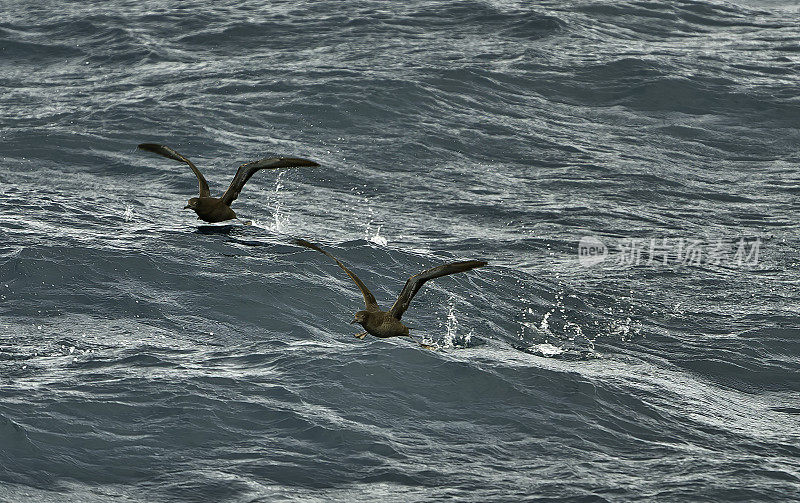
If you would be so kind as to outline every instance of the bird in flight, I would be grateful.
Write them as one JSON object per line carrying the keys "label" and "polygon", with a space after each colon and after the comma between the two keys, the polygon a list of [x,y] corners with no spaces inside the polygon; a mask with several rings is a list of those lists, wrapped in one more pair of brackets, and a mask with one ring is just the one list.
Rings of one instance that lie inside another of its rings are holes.
{"label": "bird in flight", "polygon": [[[409,278],[395,302],[388,311],[382,311],[379,307],[375,298],[363,282],[338,259],[318,246],[305,240],[297,239],[296,244],[321,252],[331,258],[344,270],[360,289],[367,309],[356,312],[352,324],[359,324],[367,331],[354,335],[361,340],[368,334],[381,338],[398,337],[411,337],[409,328],[400,321],[402,316],[408,308],[412,299],[426,281],[443,276],[466,271],[487,265],[487,262],[474,260],[449,263],[426,270]],[[413,339],[425,348],[430,347]]]}
{"label": "bird in flight", "polygon": [[301,158],[285,157],[268,158],[244,164],[239,167],[229,187],[219,198],[211,197],[208,184],[204,177],[197,167],[185,157],[169,147],[163,145],[148,143],[138,144],[139,149],[155,153],[165,157],[185,163],[192,169],[199,182],[199,197],[190,198],[184,209],[193,209],[197,214],[199,219],[207,222],[214,223],[237,218],[235,213],[230,206],[237,198],[243,187],[253,174],[262,169],[273,169],[295,167],[311,167],[320,166],[316,162]]}

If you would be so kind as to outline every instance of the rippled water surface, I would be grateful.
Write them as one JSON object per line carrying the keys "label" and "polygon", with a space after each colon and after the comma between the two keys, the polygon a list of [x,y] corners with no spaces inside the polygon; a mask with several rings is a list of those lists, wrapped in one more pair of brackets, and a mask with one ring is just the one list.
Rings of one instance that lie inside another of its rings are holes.
{"label": "rippled water surface", "polygon": [[[400,2],[307,2],[4,2],[0,21],[0,501],[418,501],[788,501],[800,497],[800,257],[800,93],[800,9],[792,0],[615,2],[412,1]],[[388,308],[409,275],[451,260],[485,259],[490,266],[426,283],[403,319],[435,352],[402,340],[356,339],[348,320],[363,305],[357,288],[329,258],[291,243],[296,236],[314,240],[346,262]],[[196,162],[217,194],[225,190],[238,164],[277,154],[314,158],[323,167],[256,173],[234,205],[241,220],[208,226],[183,207],[198,185],[187,166],[134,149],[141,142],[165,143]]]}

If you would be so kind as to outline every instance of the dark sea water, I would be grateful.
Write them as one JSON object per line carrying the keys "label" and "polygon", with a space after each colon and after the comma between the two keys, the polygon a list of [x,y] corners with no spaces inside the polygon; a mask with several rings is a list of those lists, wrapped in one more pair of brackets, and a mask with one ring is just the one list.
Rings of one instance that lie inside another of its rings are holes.
{"label": "dark sea water", "polygon": [[[311,2],[2,2],[0,9],[0,502],[391,501],[788,501],[800,499],[800,10],[795,1],[413,1],[402,3],[327,0]],[[403,340],[355,339],[350,319],[363,305],[359,291],[331,259],[291,243],[298,236],[318,242],[353,268],[387,309],[409,275],[451,260],[486,259],[490,266],[426,283],[403,319],[435,352]],[[217,194],[223,191],[239,164],[276,154],[314,158],[322,168],[257,172],[234,205],[240,221],[206,226],[183,208],[198,186],[187,166],[134,148],[141,142],[164,143],[196,162]]]}

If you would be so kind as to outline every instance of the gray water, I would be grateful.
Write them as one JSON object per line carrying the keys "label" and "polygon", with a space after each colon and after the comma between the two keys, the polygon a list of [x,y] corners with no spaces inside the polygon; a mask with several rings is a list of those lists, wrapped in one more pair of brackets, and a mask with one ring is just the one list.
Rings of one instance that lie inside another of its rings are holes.
{"label": "gray water", "polygon": [[[421,501],[787,501],[800,498],[800,358],[799,279],[800,10],[793,1],[538,2],[417,0],[410,2],[125,2],[3,2],[0,13],[0,501]],[[350,266],[388,309],[409,275],[451,260],[484,259],[490,266],[426,283],[403,319],[435,352],[403,340],[355,339],[350,319],[363,305],[359,291],[331,259],[291,244],[296,236],[315,240]],[[187,166],[134,149],[141,142],[165,143],[197,163],[216,193],[223,192],[239,164],[276,154],[308,157],[323,167],[256,173],[233,206],[241,220],[212,227],[182,208],[198,187]]]}

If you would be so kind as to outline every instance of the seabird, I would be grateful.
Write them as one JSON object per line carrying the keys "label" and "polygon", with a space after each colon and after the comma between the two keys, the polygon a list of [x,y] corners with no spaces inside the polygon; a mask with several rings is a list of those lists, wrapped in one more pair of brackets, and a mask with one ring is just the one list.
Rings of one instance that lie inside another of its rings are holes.
{"label": "seabird", "polygon": [[238,218],[230,207],[231,203],[236,200],[244,185],[254,173],[262,169],[273,169],[293,167],[309,167],[320,166],[316,162],[301,158],[285,157],[268,158],[244,164],[239,167],[228,189],[219,198],[211,197],[209,187],[203,175],[193,163],[186,158],[167,146],[156,144],[145,143],[137,145],[139,149],[149,151],[187,164],[197,177],[199,184],[199,197],[190,198],[184,209],[193,209],[197,214],[199,219],[212,223]]}
{"label": "seabird", "polygon": [[[360,289],[367,309],[356,312],[352,324],[360,324],[366,331],[354,336],[362,340],[368,333],[376,337],[383,338],[406,336],[413,338],[409,332],[409,327],[405,326],[400,320],[403,314],[407,310],[412,299],[426,281],[443,276],[466,271],[487,265],[487,262],[474,260],[450,263],[426,270],[409,278],[392,307],[387,311],[382,311],[379,307],[374,296],[360,279],[333,255],[314,244],[298,238],[296,244],[321,252],[331,258],[344,270]],[[425,347],[429,347],[421,343]]]}

